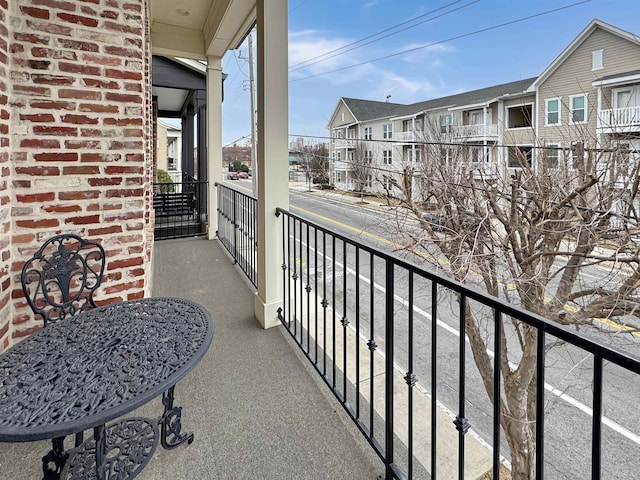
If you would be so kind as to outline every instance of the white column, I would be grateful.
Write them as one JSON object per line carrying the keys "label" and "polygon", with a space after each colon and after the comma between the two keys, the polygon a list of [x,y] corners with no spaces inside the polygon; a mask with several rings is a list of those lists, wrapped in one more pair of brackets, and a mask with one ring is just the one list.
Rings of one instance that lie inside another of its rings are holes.
{"label": "white column", "polygon": [[264,328],[280,325],[277,315],[277,309],[282,306],[283,299],[282,258],[282,218],[275,218],[276,207],[289,208],[288,166],[288,24],[287,0],[257,0],[257,163],[258,177],[257,181],[258,277],[258,289],[255,299],[255,316]]}
{"label": "white column", "polygon": [[207,56],[207,144],[208,180],[208,210],[209,214],[208,239],[216,239],[217,225],[217,189],[214,183],[222,181],[222,75],[222,57]]}

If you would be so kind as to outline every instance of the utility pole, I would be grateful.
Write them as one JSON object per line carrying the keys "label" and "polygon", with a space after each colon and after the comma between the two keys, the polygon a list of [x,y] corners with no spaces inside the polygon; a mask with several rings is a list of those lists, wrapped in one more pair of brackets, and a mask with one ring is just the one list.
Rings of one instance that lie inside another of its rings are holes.
{"label": "utility pole", "polygon": [[255,100],[254,96],[255,92],[254,83],[254,73],[253,50],[253,40],[252,42],[253,31],[250,31],[248,38],[248,51],[249,73],[251,120],[251,155],[252,177],[252,186],[253,194],[257,199],[257,176],[258,174],[256,157],[257,147],[256,117]]}

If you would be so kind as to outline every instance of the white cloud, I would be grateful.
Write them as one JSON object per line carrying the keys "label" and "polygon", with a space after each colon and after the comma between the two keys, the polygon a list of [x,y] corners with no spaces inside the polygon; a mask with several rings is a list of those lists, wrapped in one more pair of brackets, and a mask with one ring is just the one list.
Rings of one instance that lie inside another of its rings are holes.
{"label": "white cloud", "polygon": [[391,95],[390,101],[396,103],[413,103],[433,96],[437,89],[431,82],[425,79],[416,80],[401,76],[392,72],[383,72],[378,90],[380,91],[380,98],[384,98],[387,95]]}
{"label": "white cloud", "polygon": [[351,54],[338,55],[339,49],[349,44],[353,40],[341,38],[329,38],[325,36],[320,32],[315,30],[304,30],[306,31],[292,32],[289,35],[289,63],[293,77],[300,77],[319,73],[338,68],[352,63],[353,59]]}
{"label": "white cloud", "polygon": [[[446,54],[457,51],[454,46],[444,43],[440,44],[430,45],[427,43],[415,43],[402,46],[397,50],[402,51],[412,50],[409,51],[401,57],[403,62],[412,63],[423,62],[427,59],[432,59],[434,56]],[[425,44],[430,46],[422,48]]]}

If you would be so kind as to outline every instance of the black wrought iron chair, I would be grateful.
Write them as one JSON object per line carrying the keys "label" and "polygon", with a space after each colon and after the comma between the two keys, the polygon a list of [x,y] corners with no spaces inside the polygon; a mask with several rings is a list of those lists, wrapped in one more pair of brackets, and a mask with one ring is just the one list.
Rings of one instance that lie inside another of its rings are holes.
{"label": "black wrought iron chair", "polygon": [[93,297],[96,289],[100,286],[105,266],[105,255],[103,247],[97,243],[86,240],[75,234],[61,234],[48,239],[23,266],[21,276],[22,288],[28,303],[35,315],[42,317],[45,328],[48,323],[63,319],[85,310],[96,307]]}
{"label": "black wrought iron chair", "polygon": [[[21,274],[22,288],[28,303],[35,315],[42,318],[45,327],[51,322],[60,321],[79,312],[96,307],[93,295],[101,283],[105,265],[105,252],[100,244],[86,240],[74,234],[61,234],[48,239],[23,266]],[[64,436],[52,440],[53,448],[43,459],[44,479],[58,478],[68,455],[64,448]],[[83,432],[75,435],[75,447],[80,446],[83,442]]]}

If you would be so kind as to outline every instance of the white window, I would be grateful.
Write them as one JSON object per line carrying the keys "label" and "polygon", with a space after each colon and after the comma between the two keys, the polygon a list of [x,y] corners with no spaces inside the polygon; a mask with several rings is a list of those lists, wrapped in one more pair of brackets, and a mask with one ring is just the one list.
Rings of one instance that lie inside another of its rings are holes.
{"label": "white window", "polygon": [[603,63],[603,50],[601,49],[592,52],[592,70],[600,70],[604,68]]}
{"label": "white window", "polygon": [[440,131],[442,133],[446,133],[450,132],[450,128],[452,124],[452,115],[443,115],[439,117]]}
{"label": "white window", "polygon": [[553,99],[545,99],[545,125],[560,125],[560,98],[555,98]]}
{"label": "white window", "polygon": [[392,124],[384,124],[383,127],[383,138],[386,139],[391,139],[392,137]]}
{"label": "white window", "polygon": [[533,125],[533,104],[526,104],[524,105],[520,105],[507,108],[507,118],[508,116],[507,124],[509,129],[522,128],[531,128]]}
{"label": "white window", "polygon": [[542,168],[557,168],[559,163],[561,148],[559,144],[547,144],[542,152]]}
{"label": "white window", "polygon": [[343,171],[336,171],[335,174],[335,183],[343,183],[345,178],[345,172]]}
{"label": "white window", "polygon": [[336,153],[336,161],[341,161],[341,153],[342,152],[338,151]]}
{"label": "white window", "polygon": [[388,165],[392,164],[392,151],[390,150],[384,150],[383,153],[383,163]]}
{"label": "white window", "polygon": [[421,157],[420,156],[420,150],[414,149],[407,149],[407,151],[406,158],[408,162],[419,162]]}
{"label": "white window", "polygon": [[384,189],[388,191],[392,190],[394,185],[390,177],[389,177],[385,175],[382,180],[382,184]]}
{"label": "white window", "polygon": [[513,168],[521,168],[525,166],[531,166],[532,157],[532,153],[533,149],[532,146],[512,146],[508,148],[508,167]]}
{"label": "white window", "polygon": [[474,111],[470,112],[469,117],[469,124],[472,125],[480,125],[484,124],[484,112],[480,110],[476,111]]}
{"label": "white window", "polygon": [[572,142],[571,149],[571,156],[573,167],[574,169],[581,170],[584,168],[584,162],[585,150],[587,147],[584,142]]}
{"label": "white window", "polygon": [[570,96],[570,123],[583,123],[587,121],[587,98],[585,94],[576,95]]}
{"label": "white window", "polygon": [[624,90],[619,90],[615,92],[614,108],[626,108],[631,105],[631,101],[632,93],[630,89],[626,89]]}
{"label": "white window", "polygon": [[489,163],[491,156],[491,151],[489,148],[481,147],[470,147],[468,152],[469,154],[469,161],[476,163]]}
{"label": "white window", "polygon": [[368,150],[366,152],[365,150],[364,161],[364,162],[368,164],[372,164],[373,158],[373,156],[372,151]]}
{"label": "white window", "polygon": [[367,175],[365,183],[365,187],[371,188],[372,186],[372,175],[368,174],[370,175]]}
{"label": "white window", "polygon": [[364,139],[367,140],[372,140],[372,127],[365,127],[364,132]]}
{"label": "white window", "polygon": [[452,150],[449,148],[441,148],[440,153],[440,161],[441,165],[447,165],[448,163],[452,158]]}

